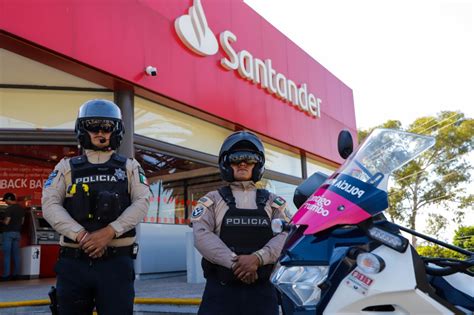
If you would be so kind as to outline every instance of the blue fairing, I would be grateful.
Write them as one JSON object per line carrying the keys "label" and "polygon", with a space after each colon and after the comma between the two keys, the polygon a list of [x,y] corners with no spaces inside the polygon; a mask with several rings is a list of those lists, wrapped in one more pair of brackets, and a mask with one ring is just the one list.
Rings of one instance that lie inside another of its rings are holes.
{"label": "blue fairing", "polygon": [[369,240],[365,233],[359,229],[353,227],[345,229],[339,228],[320,236],[312,235],[303,235],[304,228],[300,227],[295,233],[290,236],[280,258],[281,265],[328,265],[335,260],[341,259],[345,254],[345,250],[349,247],[362,244],[366,244]]}

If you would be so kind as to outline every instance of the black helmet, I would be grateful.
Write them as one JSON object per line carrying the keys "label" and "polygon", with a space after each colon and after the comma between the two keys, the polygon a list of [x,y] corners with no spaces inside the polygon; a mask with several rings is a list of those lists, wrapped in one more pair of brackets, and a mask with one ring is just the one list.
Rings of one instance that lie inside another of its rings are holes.
{"label": "black helmet", "polygon": [[241,154],[245,154],[245,152],[256,153],[255,158],[255,165],[252,172],[251,181],[256,182],[260,180],[264,172],[265,157],[263,144],[259,138],[253,133],[246,131],[239,131],[232,134],[225,139],[221,147],[219,154],[219,168],[222,179],[228,182],[234,182],[234,177],[233,170],[230,164],[231,164],[232,153],[237,152]]}
{"label": "black helmet", "polygon": [[16,198],[15,194],[8,192],[6,193],[5,193],[3,197],[3,201],[16,201]]}
{"label": "black helmet", "polygon": [[116,104],[108,100],[102,99],[94,99],[88,101],[81,105],[76,122],[75,128],[76,136],[81,146],[86,149],[100,150],[92,144],[89,134],[86,129],[89,128],[95,124],[101,125],[105,124],[109,126],[111,133],[109,149],[116,150],[120,145],[124,134],[124,130],[122,121],[122,117],[120,109]]}

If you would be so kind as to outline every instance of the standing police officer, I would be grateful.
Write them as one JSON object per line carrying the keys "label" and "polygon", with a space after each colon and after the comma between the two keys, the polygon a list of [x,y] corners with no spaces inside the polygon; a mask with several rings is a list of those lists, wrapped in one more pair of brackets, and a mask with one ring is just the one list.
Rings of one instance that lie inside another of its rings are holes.
{"label": "standing police officer", "polygon": [[61,235],[59,259],[55,268],[57,275],[57,297],[59,314],[91,314],[95,305],[99,314],[132,314],[134,297],[134,274],[133,259],[137,249],[135,243],[135,226],[143,220],[149,205],[149,188],[143,171],[138,162],[115,153],[121,142],[124,133],[120,108],[110,100],[94,99],[85,103],[80,107],[75,129],[78,141],[85,150],[85,155],[63,159],[58,163],[46,182],[43,191],[42,205],[44,217]]}
{"label": "standing police officer", "polygon": [[257,189],[255,183],[263,176],[265,160],[263,144],[257,136],[247,131],[240,131],[232,134],[224,141],[219,154],[219,167],[222,178],[230,184],[208,194],[199,200],[193,211],[191,219],[196,247],[203,256],[202,266],[207,282],[198,314],[207,315],[258,315],[278,315],[277,294],[269,279],[274,264],[279,256],[286,237],[285,233],[274,236],[271,229],[271,220],[277,218],[285,218],[286,203],[283,199],[263,189]]}

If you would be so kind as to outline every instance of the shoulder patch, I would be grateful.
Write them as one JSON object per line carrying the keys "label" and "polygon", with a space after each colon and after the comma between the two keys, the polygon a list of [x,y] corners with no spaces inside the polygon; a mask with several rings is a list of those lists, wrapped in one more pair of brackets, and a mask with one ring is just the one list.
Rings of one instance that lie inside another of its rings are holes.
{"label": "shoulder patch", "polygon": [[56,169],[52,171],[49,176],[44,185],[44,189],[45,188],[49,187],[52,183],[54,179],[58,174],[58,170]]}
{"label": "shoulder patch", "polygon": [[210,198],[206,197],[202,197],[198,200],[198,204],[199,203],[205,206],[205,207],[209,207],[214,203]]}
{"label": "shoulder patch", "polygon": [[278,208],[284,205],[287,202],[281,197],[278,196],[273,200],[272,207],[277,208]]}
{"label": "shoulder patch", "polygon": [[193,219],[197,219],[202,216],[206,209],[206,207],[200,204],[198,204],[193,210],[191,217]]}
{"label": "shoulder patch", "polygon": [[139,182],[142,184],[149,186],[149,184],[146,177],[145,172],[141,166],[139,166],[138,169]]}

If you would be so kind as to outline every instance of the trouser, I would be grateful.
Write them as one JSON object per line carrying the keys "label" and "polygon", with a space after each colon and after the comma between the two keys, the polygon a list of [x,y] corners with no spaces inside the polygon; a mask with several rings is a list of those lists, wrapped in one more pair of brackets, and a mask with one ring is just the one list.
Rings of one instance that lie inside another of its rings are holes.
{"label": "trouser", "polygon": [[277,293],[275,287],[268,281],[251,285],[241,284],[225,284],[214,278],[208,278],[206,284],[201,304],[197,315],[279,315]]}
{"label": "trouser", "polygon": [[10,276],[10,268],[11,258],[13,258],[14,265],[13,267],[13,271],[12,275],[15,276],[19,275],[20,269],[20,237],[21,239],[20,232],[9,231],[11,232],[3,232],[3,244],[4,266],[4,270],[3,277],[6,278]]}
{"label": "trouser", "polygon": [[91,314],[95,305],[99,315],[124,315],[133,314],[133,307],[135,294],[134,289],[134,280],[135,276],[133,264],[133,259],[129,256],[116,256],[103,259],[95,259],[73,258],[61,257],[56,264],[55,269],[57,276],[57,285],[56,283],[59,315],[80,315]]}

